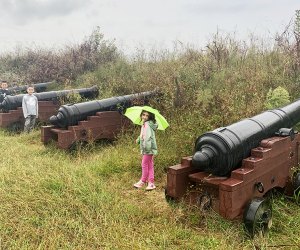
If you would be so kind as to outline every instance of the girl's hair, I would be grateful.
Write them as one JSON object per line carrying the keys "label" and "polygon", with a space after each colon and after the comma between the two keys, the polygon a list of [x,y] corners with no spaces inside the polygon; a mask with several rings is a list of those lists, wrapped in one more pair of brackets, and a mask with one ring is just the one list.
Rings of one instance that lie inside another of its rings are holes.
{"label": "girl's hair", "polygon": [[142,117],[142,115],[145,111],[146,112],[149,114],[149,122],[150,120],[154,123],[156,123],[155,114],[152,113],[148,111],[144,110],[142,110],[140,117],[141,119]]}

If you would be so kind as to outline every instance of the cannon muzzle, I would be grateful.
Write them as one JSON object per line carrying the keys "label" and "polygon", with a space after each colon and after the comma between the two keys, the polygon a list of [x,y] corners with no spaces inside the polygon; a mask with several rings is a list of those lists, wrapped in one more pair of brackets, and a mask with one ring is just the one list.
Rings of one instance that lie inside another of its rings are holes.
{"label": "cannon muzzle", "polygon": [[136,101],[145,103],[149,98],[157,93],[157,91],[148,91],[150,92],[145,92],[134,94],[116,97],[107,98],[107,99],[91,101],[87,102],[79,103],[71,105],[63,105],[58,109],[58,114],[50,117],[50,123],[56,126],[63,128],[74,125],[78,124],[78,122],[84,120],[89,116],[95,115],[96,112],[105,111],[112,111],[121,110],[128,107],[133,105]]}
{"label": "cannon muzzle", "polygon": [[[53,91],[38,93],[34,93],[34,94],[40,102],[41,101],[56,101],[56,102],[62,99],[67,98],[67,96],[73,93],[78,93],[81,97],[90,99],[98,97],[99,91],[97,86],[92,86],[94,87],[86,88],[69,90]],[[3,111],[7,112],[8,110],[12,110],[17,109],[17,108],[22,106],[22,101],[24,94],[19,94],[21,95],[10,96],[6,96],[0,105],[0,109]]]}
{"label": "cannon muzzle", "polygon": [[241,164],[242,160],[250,155],[252,149],[258,146],[261,140],[271,137],[282,128],[290,128],[297,124],[300,120],[300,99],[280,109],[269,110],[262,113],[251,118],[242,120],[226,127],[219,128],[210,132],[205,133],[197,138],[195,145],[195,152],[192,159],[192,166],[197,169],[216,175],[223,176],[229,175],[231,171],[238,167]]}

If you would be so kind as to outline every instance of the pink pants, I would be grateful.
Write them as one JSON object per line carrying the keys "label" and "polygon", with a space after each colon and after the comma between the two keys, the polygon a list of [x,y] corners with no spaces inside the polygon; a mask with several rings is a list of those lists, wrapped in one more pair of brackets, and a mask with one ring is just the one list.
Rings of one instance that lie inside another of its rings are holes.
{"label": "pink pants", "polygon": [[146,154],[142,156],[142,175],[141,180],[144,182],[150,182],[154,183],[154,156],[152,155],[146,155]]}

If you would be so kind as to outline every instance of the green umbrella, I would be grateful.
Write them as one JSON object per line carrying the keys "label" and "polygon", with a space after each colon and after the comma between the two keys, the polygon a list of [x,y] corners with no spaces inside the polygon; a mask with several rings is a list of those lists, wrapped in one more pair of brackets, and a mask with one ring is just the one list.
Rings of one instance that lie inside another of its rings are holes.
{"label": "green umbrella", "polygon": [[142,125],[142,121],[140,116],[142,111],[144,110],[151,113],[155,115],[155,119],[159,130],[165,130],[169,125],[166,119],[160,114],[158,110],[153,108],[149,106],[132,106],[134,107],[127,108],[126,111],[124,115],[130,119],[133,123],[138,125]]}

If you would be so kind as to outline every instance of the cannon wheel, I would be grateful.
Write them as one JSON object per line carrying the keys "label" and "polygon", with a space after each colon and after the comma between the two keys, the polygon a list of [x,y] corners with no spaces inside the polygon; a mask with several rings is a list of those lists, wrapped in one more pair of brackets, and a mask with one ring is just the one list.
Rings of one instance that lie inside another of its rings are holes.
{"label": "cannon wheel", "polygon": [[199,207],[201,212],[202,211],[206,211],[210,209],[212,205],[212,198],[209,193],[205,193],[203,194],[197,198],[197,204]]}
{"label": "cannon wheel", "polygon": [[300,172],[296,174],[294,180],[294,184],[293,182],[295,192],[299,192],[300,190]]}
{"label": "cannon wheel", "polygon": [[175,202],[175,198],[170,196],[169,194],[168,196],[167,189],[165,186],[164,190],[165,194],[165,198],[168,203],[171,203]]}
{"label": "cannon wheel", "polygon": [[257,234],[261,234],[263,235],[267,233],[270,228],[272,224],[272,207],[271,203],[269,199],[261,198],[254,198],[248,205],[245,210],[244,213],[244,222],[245,228],[248,233],[252,237]]}
{"label": "cannon wheel", "polygon": [[69,147],[69,151],[72,152],[78,151],[84,148],[85,148],[88,143],[87,141],[79,140],[80,141],[76,141],[72,143]]}
{"label": "cannon wheel", "polygon": [[297,202],[299,202],[300,198],[300,172],[296,174],[294,178],[293,184],[294,188],[294,195],[295,197]]}

